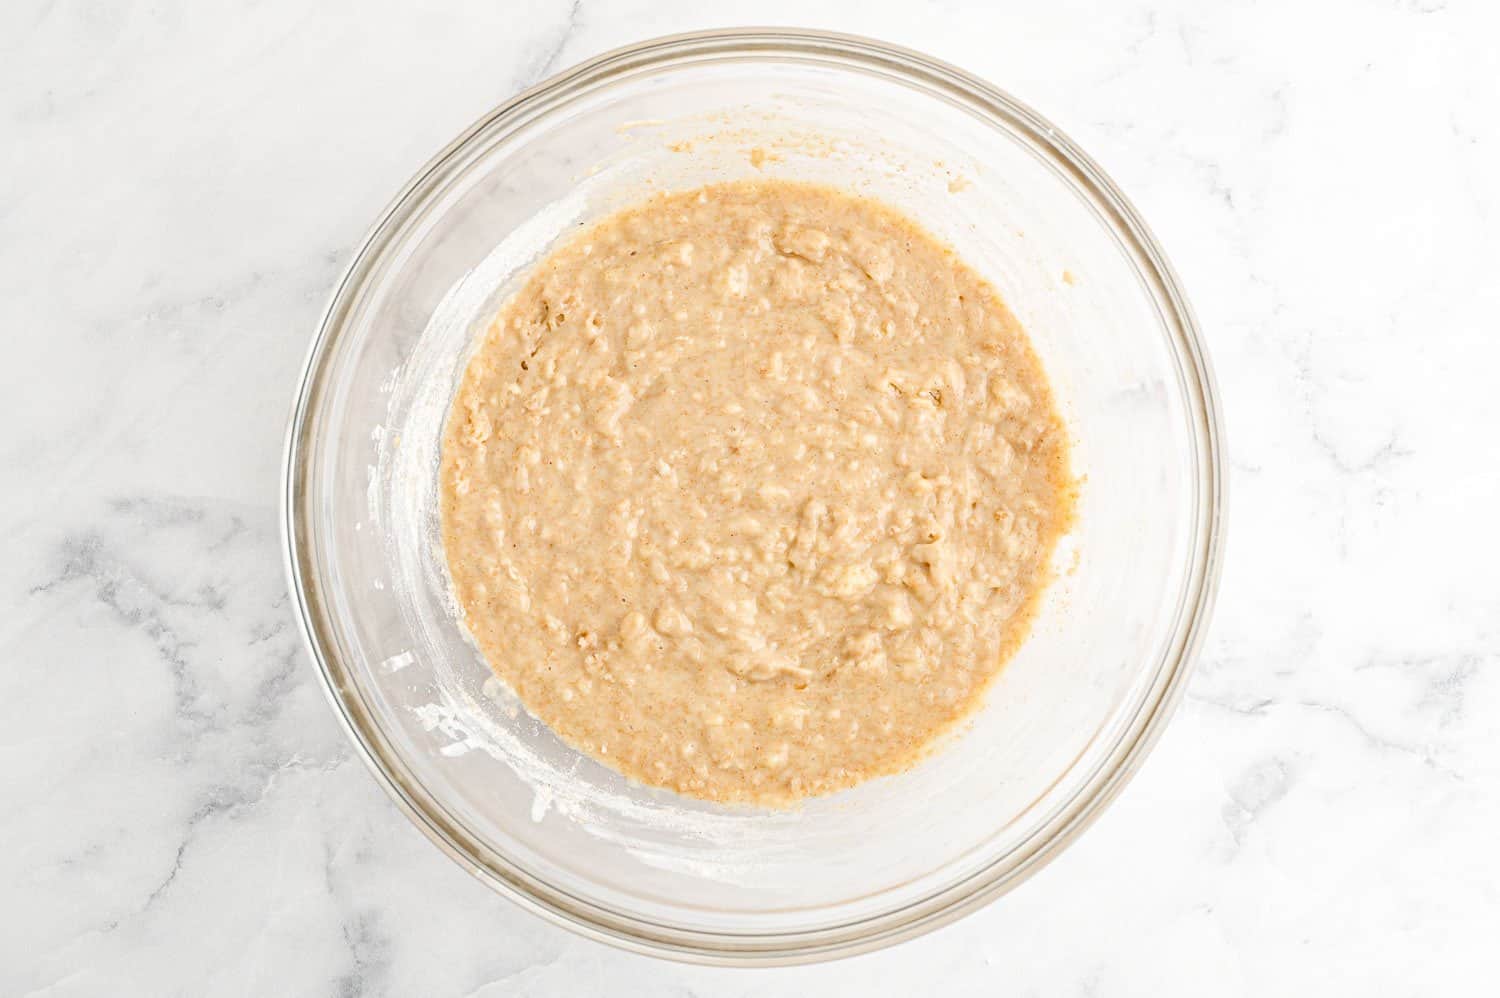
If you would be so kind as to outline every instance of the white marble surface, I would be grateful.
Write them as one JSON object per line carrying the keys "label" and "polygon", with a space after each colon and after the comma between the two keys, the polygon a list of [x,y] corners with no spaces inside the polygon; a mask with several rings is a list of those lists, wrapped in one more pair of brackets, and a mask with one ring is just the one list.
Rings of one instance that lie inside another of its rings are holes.
{"label": "white marble surface", "polygon": [[1036,105],[1096,156],[1134,199],[1174,259],[1200,313],[1224,397],[1232,470],[1231,533],[1217,617],[1184,706],[1143,772],[1102,820],[1055,864],[994,907],[924,939],[837,965],[757,972],[689,968],[632,956],[566,934],[496,898],[443,857],[397,813],[342,740],[293,628],[275,528],[278,460],[289,395],[321,305],[368,222],[420,163],[488,107],[560,66],[643,36],[735,22],[733,6],[700,0],[443,4],[13,0],[0,8],[0,390],[0,790],[0,994],[743,995],[854,993],[988,995],[1492,994],[1500,958],[1500,406],[1500,193],[1500,112],[1494,4],[1437,0],[980,4],[931,0],[760,3],[759,22],[812,24],[896,39],[975,70]]}

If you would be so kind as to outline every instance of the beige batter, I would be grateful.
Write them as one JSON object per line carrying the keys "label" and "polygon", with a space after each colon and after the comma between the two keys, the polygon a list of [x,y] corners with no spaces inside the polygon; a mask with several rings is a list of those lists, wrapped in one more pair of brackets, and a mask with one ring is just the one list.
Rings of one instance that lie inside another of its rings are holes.
{"label": "beige batter", "polygon": [[887,207],[822,187],[763,180],[660,196],[589,228],[549,256],[496,318],[468,367],[450,414],[441,467],[444,542],[457,597],[480,649],[531,710],[571,744],[638,780],[709,800],[776,804],[831,791],[907,766],[928,742],[970,711],[1026,630],[1056,536],[1066,527],[1073,503],[1066,442],[1045,378],[1024,333],[990,286],[924,230]]}

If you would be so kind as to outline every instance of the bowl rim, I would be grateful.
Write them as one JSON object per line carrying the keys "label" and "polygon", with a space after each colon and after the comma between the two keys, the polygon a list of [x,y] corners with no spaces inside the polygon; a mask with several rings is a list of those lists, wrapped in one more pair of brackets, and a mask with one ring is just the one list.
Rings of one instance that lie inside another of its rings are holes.
{"label": "bowl rim", "polygon": [[[1222,559],[1224,512],[1223,433],[1215,385],[1192,309],[1164,253],[1129,201],[1091,158],[1041,115],[1003,91],[954,66],[901,46],[859,36],[803,28],[743,27],[662,36],[617,48],[558,73],[493,108],[429,160],[383,210],[336,283],[305,359],[285,438],[281,488],[281,525],[284,565],[304,639],[325,693],[345,732],[377,781],[408,818],[449,857],[495,891],[557,925],[630,951],[692,963],[738,966],[799,964],[852,956],[924,934],[983,906],[1026,880],[1080,835],[1124,788],[1164,729],[1179,699],[1211,614]],[[1162,312],[1189,405],[1198,475],[1189,567],[1166,655],[1157,665],[1143,700],[1110,750],[1076,792],[1026,841],[963,880],[897,909],[834,926],[794,932],[740,933],[694,930],[641,920],[556,889],[477,840],[408,772],[345,672],[321,597],[321,582],[309,548],[308,451],[315,441],[308,418],[322,392],[330,354],[363,284],[415,205],[423,203],[473,141],[546,105],[634,70],[686,60],[738,59],[775,54],[886,75],[935,92],[1027,140],[1093,204],[1128,251]]]}

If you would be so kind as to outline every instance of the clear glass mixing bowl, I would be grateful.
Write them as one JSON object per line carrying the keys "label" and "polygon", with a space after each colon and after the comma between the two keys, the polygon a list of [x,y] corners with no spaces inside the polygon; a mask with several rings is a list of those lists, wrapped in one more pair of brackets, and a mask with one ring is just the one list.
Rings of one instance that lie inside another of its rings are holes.
{"label": "clear glass mixing bowl", "polygon": [[[642,951],[710,963],[790,963],[861,952],[930,929],[1004,893],[1058,852],[1119,790],[1164,724],[1206,621],[1217,564],[1222,474],[1212,383],[1188,306],[1164,257],[1138,217],[1097,166],[1038,115],[981,81],[918,54],[874,41],[805,31],[740,30],[659,39],[614,52],[555,77],[493,112],[439,154],[380,218],[339,285],[311,350],[292,419],[286,456],[285,517],[289,571],[310,645],[335,708],[380,781],[430,839],[496,890],[577,931]],[[1029,331],[1055,385],[1084,479],[1077,527],[1059,551],[1059,572],[1030,639],[1002,672],[979,713],[916,769],[783,812],[716,807],[636,785],[570,749],[505,695],[456,618],[437,534],[436,476],[441,425],[470,344],[529,264],[561,235],[649,192],[747,176],[819,179],[881,198],[924,222],[992,280]]]}

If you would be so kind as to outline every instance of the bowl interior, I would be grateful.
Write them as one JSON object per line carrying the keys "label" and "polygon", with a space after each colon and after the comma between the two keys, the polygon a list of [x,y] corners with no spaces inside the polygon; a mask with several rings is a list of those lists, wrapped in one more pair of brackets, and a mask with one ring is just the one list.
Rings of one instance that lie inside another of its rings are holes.
{"label": "bowl interior", "polygon": [[[1007,120],[947,86],[863,56],[770,44],[687,48],[575,73],[486,122],[419,179],[377,231],[338,296],[311,364],[301,428],[293,431],[293,535],[315,641],[343,710],[423,823],[474,868],[552,910],[611,933],[747,952],[787,946],[792,939],[852,939],[1019,869],[1092,792],[1179,667],[1183,631],[1203,566],[1204,400],[1151,266],[1090,183],[1023,120]],[[438,541],[436,491],[441,426],[471,344],[529,265],[566,233],[652,191],[755,176],[817,180],[878,197],[918,218],[993,282],[1028,330],[1050,376],[1074,441],[1075,471],[1084,477],[1076,528],[1058,550],[1058,573],[1030,638],[995,682],[982,709],[917,768],[784,812],[718,807],[635,785],[564,745],[499,686],[458,622]]]}

